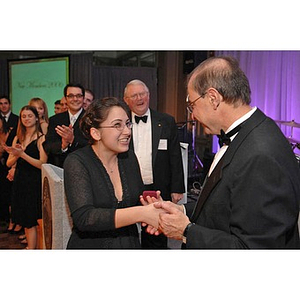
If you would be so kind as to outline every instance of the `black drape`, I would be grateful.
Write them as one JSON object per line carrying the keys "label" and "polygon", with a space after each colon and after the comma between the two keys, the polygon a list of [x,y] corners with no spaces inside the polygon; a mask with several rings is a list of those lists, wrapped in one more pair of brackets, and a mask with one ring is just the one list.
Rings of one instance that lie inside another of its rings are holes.
{"label": "black drape", "polygon": [[141,80],[148,86],[150,93],[150,108],[157,110],[157,69],[148,67],[113,67],[93,66],[93,90],[97,98],[102,98],[108,96],[113,96],[119,99],[123,99],[123,95],[124,89],[127,83],[133,79],[137,79]]}
{"label": "black drape", "polygon": [[5,95],[9,97],[8,76],[8,71],[7,66],[8,64],[6,59],[0,59],[0,76],[1,80],[0,81],[0,95]]}
{"label": "black drape", "polygon": [[69,82],[72,83],[79,83],[86,88],[91,89],[93,90],[92,83],[92,79],[93,59],[93,55],[94,54],[91,52],[86,53],[70,54],[70,65]]}

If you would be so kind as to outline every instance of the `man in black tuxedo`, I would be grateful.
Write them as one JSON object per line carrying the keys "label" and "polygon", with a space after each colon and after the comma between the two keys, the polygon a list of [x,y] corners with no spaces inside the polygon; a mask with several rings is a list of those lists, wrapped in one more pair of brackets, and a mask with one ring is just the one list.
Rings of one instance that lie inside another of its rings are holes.
{"label": "man in black tuxedo", "polygon": [[183,248],[193,249],[214,248],[265,248],[269,249],[288,248],[299,248],[299,235],[297,222],[299,213],[300,187],[300,173],[295,156],[287,140],[275,122],[257,108],[250,106],[250,88],[248,80],[235,59],[227,57],[213,57],[200,64],[191,74],[188,81],[188,109],[204,128],[206,134],[219,134],[222,138],[220,150],[217,152],[195,207],[192,211],[186,206],[187,216],[182,206],[174,205],[164,202],[158,202],[155,206],[164,208],[169,214],[160,214],[159,221],[159,229],[168,237],[183,241]]}
{"label": "man in black tuxedo", "polygon": [[[124,91],[124,100],[128,105],[132,112],[132,118],[133,126],[130,147],[134,149],[140,165],[142,176],[146,190],[160,190],[165,200],[171,200],[176,203],[183,198],[183,193],[185,192],[183,166],[177,126],[173,117],[167,114],[155,111],[149,108],[150,93],[148,88],[145,83],[139,80],[133,80],[128,83]],[[167,249],[167,238],[162,235],[157,237],[149,235],[146,231],[142,230],[142,248],[151,249]]]}
{"label": "man in black tuxedo", "polygon": [[[0,219],[2,220],[9,221],[9,208],[11,201],[11,194],[12,182],[7,179],[6,177],[8,173],[9,169],[6,165],[6,162],[8,157],[8,153],[4,152],[1,159],[2,169],[0,181],[1,186],[0,205]],[[6,140],[6,145],[11,146],[17,131],[19,117],[11,111],[11,102],[9,98],[5,96],[0,96],[0,110],[2,119],[5,127],[8,133],[9,133]]]}
{"label": "man in black tuxedo", "polygon": [[6,123],[6,126],[9,132],[9,135],[6,142],[7,145],[10,146],[12,145],[12,142],[16,134],[17,130],[18,123],[19,117],[11,111],[11,102],[9,98],[5,96],[4,96],[0,98],[0,107],[1,115]]}
{"label": "man in black tuxedo", "polygon": [[68,110],[50,117],[48,129],[43,147],[48,155],[48,162],[62,168],[65,159],[68,154],[88,144],[88,140],[84,136],[79,127],[79,122],[84,113],[82,106],[85,93],[85,89],[79,84],[68,84],[64,89],[64,96],[67,101]]}

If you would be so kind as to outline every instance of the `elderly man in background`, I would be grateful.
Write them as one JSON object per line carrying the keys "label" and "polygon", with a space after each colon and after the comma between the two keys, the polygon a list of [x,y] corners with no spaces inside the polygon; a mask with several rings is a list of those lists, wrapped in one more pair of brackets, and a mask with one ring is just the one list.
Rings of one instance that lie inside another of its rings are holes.
{"label": "elderly man in background", "polygon": [[[149,108],[150,96],[149,90],[145,83],[139,80],[133,80],[127,84],[124,93],[124,100],[128,105],[131,110],[133,126],[132,133],[131,146],[136,154],[138,159],[144,184],[147,190],[160,190],[164,199],[171,200],[176,203],[183,198],[183,193],[185,192],[183,166],[177,126],[173,117],[165,113],[160,113]],[[167,239],[164,235],[158,236],[150,236],[143,228],[141,239],[143,249],[167,249]]]}

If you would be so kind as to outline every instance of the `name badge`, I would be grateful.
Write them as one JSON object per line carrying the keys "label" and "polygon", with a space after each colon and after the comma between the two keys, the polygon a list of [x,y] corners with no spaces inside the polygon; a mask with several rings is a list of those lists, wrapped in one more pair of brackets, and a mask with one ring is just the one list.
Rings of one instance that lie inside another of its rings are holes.
{"label": "name badge", "polygon": [[160,139],[158,147],[158,150],[167,150],[167,139]]}

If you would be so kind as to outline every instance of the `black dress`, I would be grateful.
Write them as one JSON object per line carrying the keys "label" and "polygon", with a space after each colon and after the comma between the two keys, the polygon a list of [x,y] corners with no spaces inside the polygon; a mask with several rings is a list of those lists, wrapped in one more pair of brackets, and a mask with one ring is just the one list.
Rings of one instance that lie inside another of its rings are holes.
{"label": "black dress", "polygon": [[139,196],[143,190],[143,184],[137,159],[134,153],[130,151],[118,155],[118,163],[123,191],[122,201],[119,202],[115,196],[113,185],[107,172],[102,163],[94,152],[91,146],[86,146],[68,155],[64,164],[64,178],[65,192],[70,209],[73,222],[73,230],[67,246],[68,249],[127,249],[140,248],[138,233],[136,224],[116,229],[115,226],[115,212],[117,208],[122,208],[139,205]]}
{"label": "black dress", "polygon": [[[19,158],[17,162],[15,174],[13,183],[12,200],[11,213],[12,211],[12,221],[26,228],[30,228],[34,226],[38,225],[37,220],[42,218],[42,209],[41,186],[41,170],[33,166],[23,159]],[[37,145],[37,140],[33,140],[26,148],[25,153],[30,156],[36,159],[39,159],[39,151]]]}

